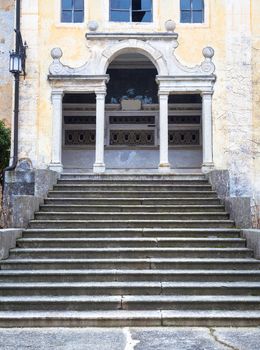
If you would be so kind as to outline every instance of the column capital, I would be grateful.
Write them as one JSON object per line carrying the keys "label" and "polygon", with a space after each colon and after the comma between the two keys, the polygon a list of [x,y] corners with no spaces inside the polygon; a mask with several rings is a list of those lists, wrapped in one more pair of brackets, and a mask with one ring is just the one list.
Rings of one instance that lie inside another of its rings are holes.
{"label": "column capital", "polygon": [[163,91],[159,90],[158,92],[158,96],[160,97],[163,96],[168,97],[170,93],[169,91]]}
{"label": "column capital", "polygon": [[206,98],[204,97],[208,98],[206,97],[211,98],[213,97],[211,96],[215,93],[212,91],[201,91],[200,93],[201,97]]}
{"label": "column capital", "polygon": [[106,96],[107,92],[106,89],[104,89],[100,90],[102,89],[98,90],[95,91],[96,97],[102,97]]}

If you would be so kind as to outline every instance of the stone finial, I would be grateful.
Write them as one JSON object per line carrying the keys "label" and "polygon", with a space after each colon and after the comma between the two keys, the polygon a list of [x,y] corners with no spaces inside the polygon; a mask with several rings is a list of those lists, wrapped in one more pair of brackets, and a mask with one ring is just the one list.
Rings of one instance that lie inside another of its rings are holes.
{"label": "stone finial", "polygon": [[174,32],[176,27],[176,25],[174,21],[170,19],[171,20],[167,20],[165,23],[165,28],[167,32]]}
{"label": "stone finial", "polygon": [[209,74],[213,74],[215,70],[215,66],[213,62],[212,63],[212,59],[214,55],[214,53],[215,53],[213,48],[211,47],[205,47],[202,52],[205,59],[202,63],[201,66],[202,71],[205,73]]}
{"label": "stone finial", "polygon": [[51,55],[54,60],[58,59],[56,60],[58,60],[62,57],[63,53],[61,49],[59,48],[53,48],[51,51]]}
{"label": "stone finial", "polygon": [[97,21],[93,20],[91,21],[89,21],[87,27],[88,25],[88,29],[93,32],[95,32],[98,28],[99,26]]}
{"label": "stone finial", "polygon": [[215,53],[213,48],[211,47],[205,47],[202,52],[204,57],[207,59],[212,59],[214,55],[214,53]]}

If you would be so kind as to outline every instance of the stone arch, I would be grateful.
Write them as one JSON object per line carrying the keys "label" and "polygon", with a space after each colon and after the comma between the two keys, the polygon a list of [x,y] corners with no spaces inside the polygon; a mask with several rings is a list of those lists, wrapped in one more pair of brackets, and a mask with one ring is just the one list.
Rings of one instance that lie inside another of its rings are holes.
{"label": "stone arch", "polygon": [[100,68],[102,72],[101,74],[106,74],[109,64],[118,56],[125,53],[133,53],[133,52],[141,54],[145,56],[153,63],[157,70],[158,74],[163,76],[168,75],[168,68],[165,60],[161,52],[153,47],[149,44],[140,40],[125,40],[117,44],[113,45],[106,49],[102,52],[102,56],[100,64]]}

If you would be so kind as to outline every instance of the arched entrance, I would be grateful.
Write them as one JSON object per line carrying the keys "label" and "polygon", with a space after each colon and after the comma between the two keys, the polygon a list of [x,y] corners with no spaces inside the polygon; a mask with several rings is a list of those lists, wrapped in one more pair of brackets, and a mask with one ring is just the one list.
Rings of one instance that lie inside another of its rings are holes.
{"label": "arched entrance", "polygon": [[117,55],[109,65],[106,73],[111,77],[107,85],[107,90],[105,110],[105,163],[107,169],[157,169],[159,162],[159,142],[158,138],[159,132],[158,86],[156,82],[157,70],[153,63],[145,55],[135,52],[130,52]]}

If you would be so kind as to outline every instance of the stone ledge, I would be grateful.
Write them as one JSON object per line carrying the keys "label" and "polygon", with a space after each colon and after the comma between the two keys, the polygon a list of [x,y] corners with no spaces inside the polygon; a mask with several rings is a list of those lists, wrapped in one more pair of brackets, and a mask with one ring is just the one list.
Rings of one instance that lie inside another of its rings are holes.
{"label": "stone ledge", "polygon": [[12,229],[4,229],[0,230],[0,260],[3,260],[8,258],[10,249],[15,247],[16,245],[16,239],[21,237],[22,235],[22,230],[20,229],[16,229],[10,228]]}
{"label": "stone ledge", "polygon": [[254,252],[254,256],[255,258],[260,260],[260,230],[254,229],[249,229],[247,230],[243,230],[242,232],[242,236],[246,239],[248,248],[253,250]]}

